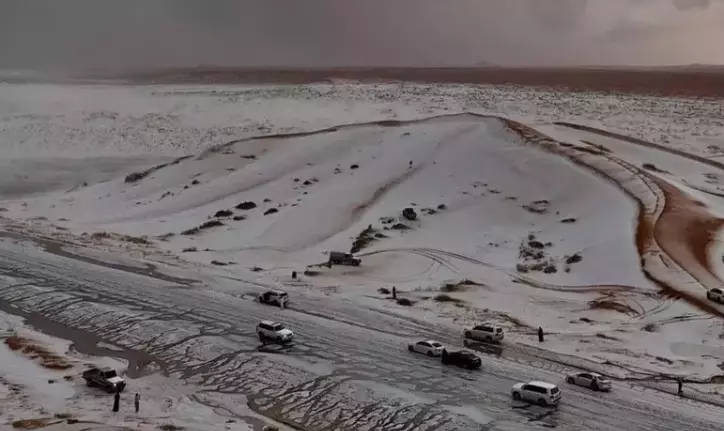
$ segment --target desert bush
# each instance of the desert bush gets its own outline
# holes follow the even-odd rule
[[[650,324],[646,324],[642,329],[643,331],[650,332],[657,332],[659,328],[657,324],[653,323],[648,323]]]
[[[415,303],[414,302],[406,298],[400,298],[397,300],[397,304],[403,306],[411,306]]]
[[[462,302],[462,300],[450,296],[446,294],[439,294],[432,299],[437,302],[445,302],[458,303]]]

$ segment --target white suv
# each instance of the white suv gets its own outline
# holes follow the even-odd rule
[[[514,400],[522,400],[538,404],[542,406],[557,405],[561,398],[561,390],[555,385],[550,383],[539,381],[531,381],[527,383],[518,383],[513,386],[512,391],[512,396]]]
[[[464,333],[465,338],[478,341],[485,341],[495,343],[500,343],[504,337],[503,329],[494,325],[482,324],[469,329],[466,329]]]
[[[265,320],[260,322],[257,326],[257,332],[260,340],[273,340],[279,343],[287,343],[292,341],[294,337],[294,332],[279,323]]]

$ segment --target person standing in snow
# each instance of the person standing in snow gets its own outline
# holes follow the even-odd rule
[[[544,341],[544,335],[542,327],[539,326],[538,331],[538,338],[541,343]]]
[[[120,392],[116,392],[114,396],[114,400],[112,412],[117,412],[119,411],[120,397]]]
[[[135,412],[137,413],[139,412],[140,404],[140,394],[138,393],[136,393],[134,397],[134,402]]]
[[[677,379],[678,387],[678,396],[683,396],[683,380],[680,378]]]
[[[393,300],[397,300],[397,295],[396,288],[394,285],[392,288],[392,296]]]

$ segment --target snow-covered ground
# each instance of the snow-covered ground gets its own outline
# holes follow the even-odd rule
[[[518,120],[575,148],[607,147],[605,161],[580,149],[601,170],[605,163],[655,164],[647,173],[694,194],[715,214],[724,206],[717,197],[688,187],[711,189],[722,170],[681,156],[552,124],[560,120],[620,132],[715,161],[724,151],[724,110],[722,102],[556,93],[539,90],[477,86],[367,85],[340,84],[296,87],[144,87],[12,85],[0,86],[0,149],[6,169],[0,169],[0,211],[6,229],[30,231],[80,245],[199,270],[204,273],[257,279],[261,282],[347,299],[365,305],[460,327],[490,320],[508,328],[508,343],[534,344],[534,329],[541,325],[548,333],[544,348],[653,372],[707,379],[719,373],[724,354],[720,346],[721,326],[716,318],[688,303],[661,294],[661,288],[644,276],[636,240],[640,193],[632,181],[616,183],[593,173],[592,169],[522,138],[502,117]],[[694,295],[703,296],[703,287],[688,272],[645,261],[648,272]],[[361,267],[322,267],[330,250],[350,251],[358,239]],[[412,306],[383,300],[393,286]],[[724,274],[717,246],[709,256],[717,274]],[[304,135],[258,139],[253,136],[321,131]],[[403,208],[415,209],[417,220],[403,218]],[[465,111],[496,116],[450,115]],[[75,250],[79,253],[102,259],[101,253]],[[212,220],[219,225],[193,230]],[[291,280],[291,271],[299,271],[300,280]],[[146,172],[142,175],[126,180],[126,174]],[[376,122],[427,119],[419,122]],[[113,262],[128,261],[120,254]]]
[[[262,424],[268,422],[246,408],[244,399],[240,399],[235,412],[219,411],[213,408],[213,395],[195,392],[191,386],[157,374],[132,379],[126,374],[127,362],[109,357],[88,357],[77,353],[69,342],[49,336],[27,328],[22,320],[0,312],[0,333],[5,341],[9,337],[19,336],[59,357],[68,364],[68,369],[49,369],[40,365],[40,359],[33,360],[29,354],[11,350],[5,342],[0,345],[0,418],[3,429],[15,423],[14,427],[22,429],[22,421],[29,421],[25,429],[30,429],[31,422],[48,425],[43,429],[54,431],[68,431],[85,429],[104,430],[156,430],[165,425],[174,426],[187,430],[230,430],[249,431],[253,429],[252,424]],[[112,412],[113,397],[97,388],[87,388],[80,375],[87,366],[107,366],[115,369],[125,378],[128,385],[121,398],[120,411],[116,413]],[[135,414],[133,402],[135,392],[141,395],[140,412]]]

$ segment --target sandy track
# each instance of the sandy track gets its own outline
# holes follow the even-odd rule
[[[692,282],[704,288],[722,287],[722,283],[716,276],[709,263],[707,250],[715,239],[717,230],[724,225],[724,220],[713,217],[700,205],[670,184],[631,164],[600,151],[561,146],[553,139],[529,127],[515,121],[505,120],[508,127],[526,141],[554,154],[560,155],[573,162],[616,184],[622,191],[634,199],[640,207],[635,240],[641,261],[641,267],[645,276],[661,288],[661,293],[683,299],[692,305],[708,313],[724,318],[724,312],[706,301],[689,293],[691,289],[683,288],[681,283],[688,283],[680,276],[688,274]]]
[[[711,215],[702,204],[684,193],[671,184],[642,169],[641,173],[652,179],[664,195],[665,208],[648,236],[653,235],[666,254],[682,267],[703,286],[709,289],[716,287],[722,288],[724,283],[718,278],[709,258],[709,250],[715,245],[717,234],[724,226],[724,220]],[[559,122],[558,125],[580,130],[623,141],[632,144],[661,151],[694,161],[718,170],[724,170],[724,163],[632,137],[579,124]],[[687,298],[691,301],[696,302],[699,308],[711,312],[711,304],[698,298]],[[698,190],[711,194],[711,192],[697,188]]]
[[[391,82],[454,83],[533,86],[555,88],[565,90],[610,92],[692,97],[724,97],[724,68],[718,67],[621,68],[531,68],[483,67],[349,67],[305,69],[301,68],[234,68],[200,67],[195,68],[151,70],[125,74],[81,76],[75,78],[81,80],[116,79],[131,84],[304,84],[326,82],[335,79],[362,82]]]

